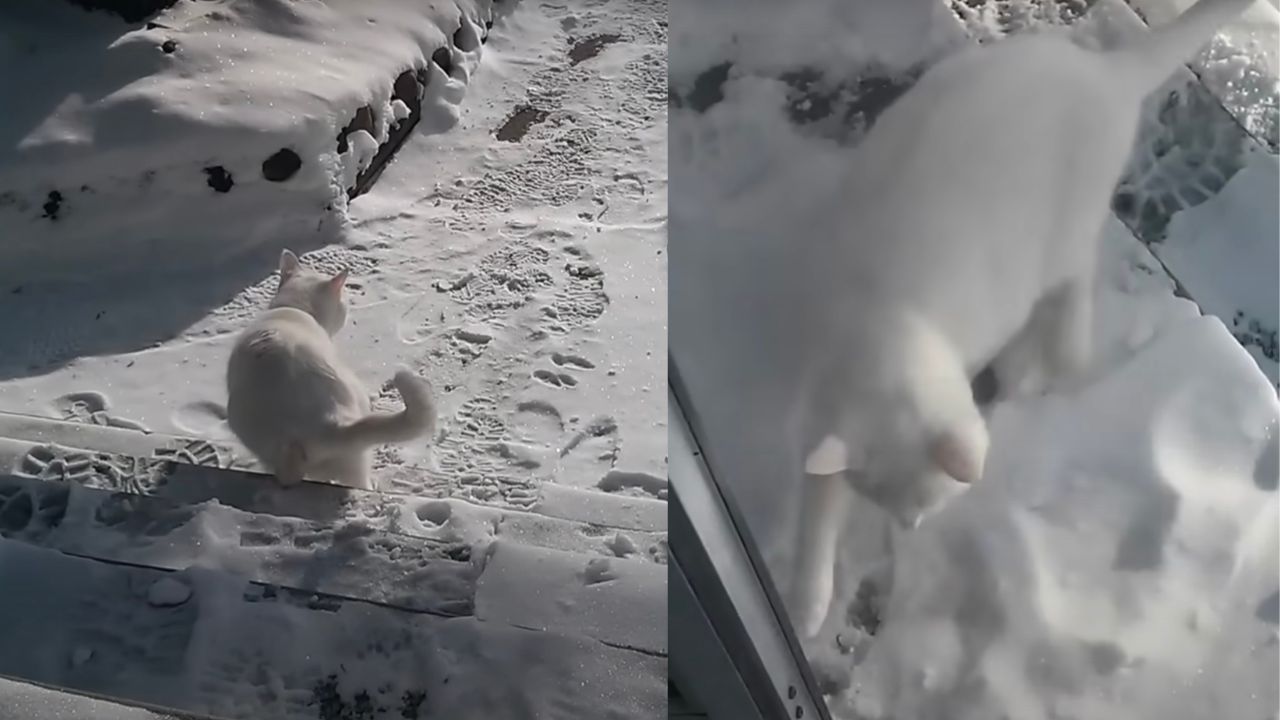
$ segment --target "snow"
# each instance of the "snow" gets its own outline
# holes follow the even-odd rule
[[[1277,316],[1276,156],[1253,150],[1244,167],[1204,203],[1172,213],[1165,236],[1147,245],[1115,217],[1105,227],[1097,310],[1098,357],[1092,379],[1078,394],[1015,402],[995,408],[986,477],[910,533],[892,532],[883,511],[864,502],[854,505],[841,546],[832,609],[817,637],[803,643],[832,711],[839,720],[881,719],[1273,717],[1279,703],[1280,505],[1277,496],[1280,420],[1273,361],[1242,345],[1232,315],[1239,309],[1266,323]],[[671,84],[681,100],[671,116],[673,178],[680,191],[672,207],[671,350],[699,419],[708,460],[741,507],[779,588],[790,582],[798,494],[785,478],[795,477],[801,458],[790,457],[778,420],[804,349],[804,269],[796,270],[788,244],[825,223],[848,150],[875,109],[857,97],[865,77],[909,80],[911,69],[963,41],[963,24],[928,2],[814,2],[802,4],[705,2],[672,10]],[[1263,74],[1248,89],[1237,83],[1231,98],[1273,98],[1275,77]],[[796,120],[801,106],[832,109],[831,118]],[[1178,296],[1166,265],[1200,306]],[[798,51],[791,34],[823,38]],[[804,88],[795,79],[803,70],[817,79]],[[1232,113],[1252,118],[1246,102]]]
[[[249,4],[179,3],[151,31],[54,2],[0,8],[0,58],[25,68],[0,80],[0,95],[32,97],[31,107],[0,122],[0,329],[0,410],[80,423],[83,433],[54,432],[0,415],[0,584],[25,591],[0,593],[0,674],[226,717],[315,718],[319,702],[333,717],[364,716],[356,698],[366,692],[380,717],[469,718],[544,717],[639,719],[660,715],[665,682],[666,440],[666,211],[665,6],[650,2],[532,3],[272,0]],[[325,272],[350,269],[348,323],[335,342],[383,409],[399,404],[384,384],[401,364],[421,373],[437,390],[441,430],[429,440],[377,452],[374,473],[385,495],[311,485],[286,491],[264,478],[224,469],[255,467],[225,425],[224,369],[232,341],[275,291],[274,263],[283,245]],[[344,191],[409,105],[390,98],[392,80],[411,67],[428,73],[422,120],[370,192],[347,204]],[[262,179],[261,162],[284,146],[297,151],[303,167],[283,184]],[[523,103],[547,113],[519,142],[495,141],[495,134]],[[569,62],[569,48],[599,32],[624,36],[581,63]],[[353,129],[339,155],[336,136],[365,104],[372,108],[373,127]],[[206,166],[221,165],[235,183],[225,194],[209,187]],[[55,222],[39,214],[53,188],[65,195]],[[430,59],[452,37],[449,75]],[[79,96],[56,81],[85,73]],[[404,698],[417,698],[423,714],[401,714]],[[182,460],[171,467],[146,460],[152,453]],[[157,47],[172,35],[176,52]]]
[[[519,627],[586,634],[608,644],[655,653],[666,653],[668,640],[665,608],[666,586],[662,579],[666,573],[666,565],[596,558],[583,559],[563,552],[500,541],[494,545],[487,571],[478,584],[476,616],[484,621],[499,621]],[[645,610],[656,605],[664,609],[660,614]]]
[[[460,92],[474,70],[480,53],[455,47],[451,36],[493,16],[490,3],[395,0],[370,4],[352,0],[314,4],[271,0],[234,6],[181,3],[161,14],[158,27],[131,26],[106,13],[87,13],[67,3],[8,3],[0,13],[0,60],[25,72],[5,74],[0,97],[17,98],[0,127],[0,230],[6,238],[0,257],[4,285],[52,276],[73,277],[86,268],[136,275],[141,265],[170,272],[193,272],[240,257],[286,235],[325,243],[334,227],[317,236],[317,220],[341,226],[346,187],[337,182],[363,155],[339,154],[335,138],[362,105],[372,108],[371,138],[384,140],[393,121],[392,84],[401,71],[426,68],[432,72],[424,100],[425,130],[438,131],[457,123]],[[262,178],[261,163],[281,148],[291,148],[304,160],[300,172],[285,183],[271,183]],[[212,165],[225,169],[235,184],[228,193],[215,195],[203,171]],[[454,72],[447,78],[430,60],[434,52],[448,45]],[[59,200],[52,211],[40,209],[56,191]],[[177,43],[172,53],[162,50],[168,40]],[[174,228],[175,209],[186,222]]]
[[[1247,346],[1274,383],[1279,382],[1275,346],[1275,328],[1280,327],[1280,310],[1277,306],[1275,276],[1251,268],[1280,268],[1280,219],[1276,211],[1276,198],[1280,196],[1280,157],[1254,151],[1248,163],[1219,193],[1202,204],[1173,216],[1168,231],[1168,238],[1159,246],[1159,255],[1203,308],[1229,321],[1250,318],[1262,319],[1270,330],[1270,339],[1261,343],[1271,347],[1271,358],[1261,353],[1259,344]],[[1232,278],[1232,282],[1222,282],[1222,278]],[[1238,331],[1249,332],[1247,325]]]
[[[55,686],[72,686],[139,702],[225,717],[316,718],[319,705],[353,707],[363,693],[378,717],[444,717],[472,720],[509,717],[650,718],[661,712],[662,697],[649,689],[665,684],[666,660],[612,648],[578,636],[535,632],[492,622],[393,611],[370,603],[285,593],[218,571],[191,569],[186,574],[193,592],[191,600],[175,608],[153,608],[145,601],[145,590],[161,573],[97,563],[12,541],[0,541],[0,575],[23,586],[25,593],[8,593],[0,627],[7,642],[0,649],[0,672]],[[61,649],[68,640],[94,647],[94,661],[70,668]]]
[[[155,582],[147,591],[147,602],[156,607],[171,607],[185,603],[191,597],[191,589],[186,584],[167,576]]]

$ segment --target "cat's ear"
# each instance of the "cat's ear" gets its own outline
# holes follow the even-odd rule
[[[292,276],[300,269],[301,265],[299,258],[293,252],[288,249],[284,249],[281,253],[279,264],[279,271],[282,282]]]
[[[335,297],[340,297],[349,275],[349,269],[343,269],[333,276],[327,282],[327,290]]]
[[[962,483],[972,484],[981,480],[983,474],[988,443],[985,428],[980,432],[965,432],[961,429],[951,428],[939,433],[932,438],[929,445],[929,456],[934,465],[952,478]]]

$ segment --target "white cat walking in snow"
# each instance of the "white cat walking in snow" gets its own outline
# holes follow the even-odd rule
[[[372,413],[368,394],[356,375],[338,356],[331,337],[345,324],[346,308],[343,298],[346,270],[329,278],[301,265],[295,254],[285,249],[280,257],[280,284],[269,308],[240,335],[231,354],[227,374],[229,425],[240,441],[288,486],[306,477],[370,490],[371,450],[380,444],[405,442],[434,432],[436,413],[428,383],[407,370],[399,370],[392,381],[406,405],[399,413]]]
[[[990,364],[1003,395],[1068,388],[1078,384],[1091,359],[1094,281],[1099,235],[1136,134],[1142,100],[1210,38],[1216,28],[1251,5],[1250,0],[1201,0],[1179,18],[1117,49],[1090,52],[1055,34],[1021,37],[962,52],[937,64],[885,111],[857,149],[838,237],[811,245],[811,280],[834,296],[813,312],[823,345],[810,349],[815,361],[805,379],[792,418],[805,475],[791,610],[805,635],[817,633],[830,603],[837,543],[853,486],[888,509],[909,527],[950,482],[970,483],[982,478],[988,443],[987,428],[971,396],[970,379]]]

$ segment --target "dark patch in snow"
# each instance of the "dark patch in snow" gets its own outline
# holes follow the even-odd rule
[[[698,113],[704,112],[724,99],[723,86],[727,81],[733,63],[725,62],[714,66],[703,72],[695,79],[693,88],[688,94],[686,99],[689,106]]]
[[[42,217],[53,221],[57,221],[61,210],[61,204],[63,200],[63,196],[57,189],[49,192],[46,202],[42,206],[44,213]]]
[[[1258,319],[1246,317],[1243,312],[1237,311],[1232,319],[1232,335],[1244,346],[1254,346],[1267,358],[1273,361],[1280,362],[1280,348],[1278,348],[1278,330],[1265,327]]]
[[[472,52],[478,49],[480,44],[480,38],[477,34],[474,26],[465,23],[453,34],[453,45],[463,52]]]
[[[171,39],[169,39],[164,41],[161,45],[161,50],[167,54],[171,54],[175,52],[177,48],[177,42]]]
[[[358,109],[353,118],[340,132],[337,137],[337,149],[339,153],[346,153],[349,147],[347,137],[357,130],[363,130],[374,136],[374,118],[372,109],[367,105]]]
[[[512,142],[518,142],[523,139],[532,127],[546,120],[549,116],[549,112],[529,105],[520,105],[496,132],[496,138],[501,141]]]
[[[207,183],[211,188],[220,193],[228,193],[234,184],[232,176],[226,169],[221,166],[211,166],[204,168],[203,172],[207,175]]]
[[[1276,491],[1280,483],[1280,435],[1273,426],[1268,442],[1256,460],[1253,477],[1255,486],[1264,491]]]
[[[621,40],[621,35],[616,33],[603,33],[590,36],[575,42],[569,51],[568,56],[573,67],[600,54],[604,48]]]
[[[1134,509],[1129,526],[1119,542],[1112,568],[1119,571],[1142,571],[1159,569],[1163,564],[1165,547],[1180,505],[1180,495],[1160,483],[1153,488],[1153,501]]]
[[[1280,624],[1280,590],[1272,593],[1260,602],[1255,614],[1258,619],[1274,625]]]
[[[376,704],[368,691],[362,690],[354,694],[349,701],[343,698],[338,689],[338,675],[332,674],[315,684],[312,691],[312,697],[308,704],[318,706],[317,720],[372,720],[376,718],[389,717],[393,709]],[[409,690],[402,695],[398,715],[407,720],[417,720],[421,717],[420,713],[427,696],[426,691],[415,691]]]
[[[902,71],[892,71],[881,68],[867,68],[856,78],[831,78],[812,68],[805,68],[784,74],[779,78],[790,87],[788,94],[788,116],[795,125],[815,125],[829,120],[828,124],[820,129],[820,133],[842,142],[856,141],[862,137],[883,111],[909,89],[924,72],[923,65]]]
[[[301,167],[302,161],[299,155],[291,149],[285,148],[275,153],[262,163],[262,171],[264,178],[272,182],[283,182],[289,180]]]
[[[139,22],[157,13],[174,5],[177,0],[69,0],[73,3],[87,10],[104,10],[120,17],[127,22],[132,23]]]
[[[966,28],[967,32],[981,44],[1014,33],[1040,30],[1047,26],[1057,26],[1070,25],[1084,16],[1097,0],[1038,0],[1034,2],[1024,2],[1012,0],[952,0],[949,4],[952,11]],[[997,28],[993,30],[982,19],[991,17],[993,13]],[[961,10],[960,5],[966,6],[967,10]]]
[[[408,720],[418,720],[420,708],[426,699],[426,691],[407,691],[403,694],[400,716]]]
[[[431,57],[431,61],[441,68],[445,75],[451,76],[453,68],[452,55],[450,49],[446,47],[441,47],[434,51]]]
[[[1097,673],[1104,676],[1111,675],[1126,662],[1127,657],[1123,649],[1111,642],[1089,642],[1086,647],[1086,653],[1090,663]]]
[[[881,614],[882,597],[879,587],[869,579],[864,578],[860,583],[854,597],[847,610],[847,620],[849,625],[873,636],[877,633],[882,623]]]

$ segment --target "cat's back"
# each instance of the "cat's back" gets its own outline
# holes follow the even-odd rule
[[[326,332],[309,314],[295,308],[283,307],[271,309],[263,313],[241,332],[233,348],[231,360],[232,367],[240,366],[246,369],[268,370],[298,362],[307,357],[323,357],[331,354],[331,342]]]
[[[1026,189],[1022,180],[1034,178],[1036,171],[1054,169],[1046,164],[1055,150],[1073,145],[1082,153],[1102,139],[1091,132],[1100,127],[1124,127],[1128,115],[1138,107],[1141,97],[1126,97],[1121,89],[1107,82],[1105,57],[1078,46],[1062,35],[1046,33],[1038,36],[1015,38],[958,53],[934,66],[898,101],[885,110],[859,148],[859,167],[867,188],[882,187],[881,196],[927,191],[932,195],[990,195],[990,191]]]
[[[353,375],[338,358],[328,334],[309,314],[292,308],[275,308],[264,313],[242,332],[233,348],[227,369],[228,416],[251,413],[262,417],[292,415],[321,418],[348,412],[359,414],[362,410],[362,398],[367,402]]]
[[[928,70],[918,83],[885,111],[857,149],[846,227],[855,228],[856,237],[847,245],[855,264],[877,269],[881,277],[893,276],[892,268],[936,268],[941,273],[959,272],[967,263],[978,263],[983,252],[1026,256],[1007,259],[1021,268],[1052,264],[1052,247],[1037,247],[1033,238],[1052,238],[1057,216],[1075,185],[1088,184],[1113,185],[1129,152],[1141,98],[1125,98],[1107,83],[1104,57],[1075,45],[1063,36],[1049,35],[1016,38],[958,53]]]

